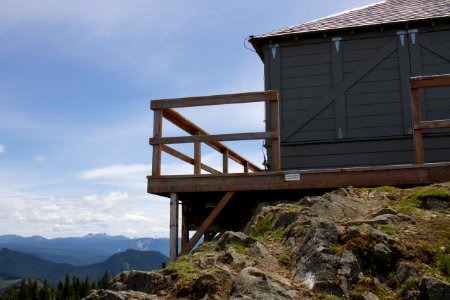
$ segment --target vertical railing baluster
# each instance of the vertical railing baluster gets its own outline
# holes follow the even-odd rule
[[[161,175],[161,150],[162,146],[160,145],[153,145],[152,167],[152,176],[157,176]],[[162,110],[157,109],[159,110],[154,110],[153,131],[153,137],[156,138],[160,138],[162,135]]]
[[[280,156],[280,129],[279,106],[279,95],[277,92],[277,97],[276,101],[270,101],[271,117],[271,130],[277,133],[277,137],[272,139],[271,147],[272,157],[271,156],[272,162],[272,168],[271,166],[272,171],[280,171],[281,169]]]
[[[414,88],[411,90],[412,102],[412,112],[413,126],[414,152],[415,164],[424,164],[424,153],[423,142],[422,129],[415,129],[415,126],[421,122],[420,94],[418,88]]]
[[[194,142],[194,174],[201,174],[201,142]],[[195,134],[198,135],[201,133],[197,131]]]
[[[229,172],[228,169],[228,149],[223,149],[223,153],[222,151],[223,157],[223,172],[224,174]]]

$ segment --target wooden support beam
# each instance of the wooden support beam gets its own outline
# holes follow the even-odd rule
[[[148,192],[160,195],[167,195],[175,191],[181,193],[219,192],[236,191],[256,191],[291,190],[323,189],[353,186],[361,187],[365,186],[426,184],[434,182],[450,181],[450,163],[431,163],[427,164],[413,164],[389,166],[356,167],[350,168],[306,170],[298,171],[301,180],[295,181],[286,180],[286,175],[290,172],[266,172],[242,174],[196,175],[177,175],[158,177],[148,177]],[[433,182],[429,179],[433,176]],[[430,175],[439,173],[440,175]]]
[[[222,210],[230,200],[234,194],[234,192],[226,192],[226,193],[216,206],[208,216],[203,222],[189,242],[180,252],[180,256],[188,254],[196,244],[208,228],[211,225]]]
[[[170,137],[150,138],[150,144],[153,145],[167,144],[188,143],[201,142],[222,141],[247,140],[270,139],[277,138],[279,132],[253,132],[249,133],[239,133],[229,134],[207,135],[194,135],[190,136]]]
[[[209,133],[177,112],[172,109],[163,109],[163,116],[169,121],[181,129],[192,135],[199,131],[203,135],[209,135]],[[217,151],[223,153],[224,149],[228,151],[228,157],[238,163],[242,164],[246,159],[222,143],[218,141],[205,142],[205,143]],[[263,171],[262,169],[255,165],[251,163],[249,166],[252,171],[257,172]]]
[[[170,196],[170,258],[169,258],[171,262],[175,261],[178,255],[178,197],[177,193],[171,193]]]
[[[189,232],[188,213],[189,208],[188,205],[190,205],[186,202],[183,202],[182,205],[182,219],[181,238],[181,246],[182,248],[186,247],[189,241]]]
[[[421,88],[438,87],[445,86],[450,86],[450,74],[445,74],[441,75],[423,76],[411,77],[410,79],[411,83],[411,87],[412,89]]]
[[[170,147],[165,145],[161,145],[161,150],[183,161],[192,165],[194,165],[194,159]],[[221,172],[205,164],[201,163],[201,169],[206,171],[212,174],[220,174]]]
[[[431,129],[446,128],[450,128],[450,119],[444,119],[446,120],[441,120],[425,121],[421,121],[413,127],[416,129]]]
[[[161,175],[161,145],[153,145],[152,166],[152,176],[157,176]],[[160,110],[155,110],[154,112],[153,129],[153,137],[156,138],[160,138],[162,134],[162,111]]]
[[[245,162],[243,166],[244,168],[244,173],[248,173],[249,172],[248,163],[249,162]]]
[[[160,99],[151,101],[151,109],[177,108],[182,107],[205,106],[214,105],[231,104],[248,103],[252,102],[273,101],[277,101],[276,95],[277,91],[267,91],[263,92],[259,92],[241,93],[235,94],[217,95],[198,97],[177,98],[173,99]]]

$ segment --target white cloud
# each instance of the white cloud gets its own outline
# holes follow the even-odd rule
[[[46,161],[46,156],[40,154],[36,154],[38,155],[35,155],[32,159],[37,162],[40,163],[42,163]]]
[[[133,195],[120,191],[103,194],[93,194],[85,196],[61,197],[44,196],[4,190],[0,189],[0,228],[8,233],[28,236],[37,234],[48,237],[61,236],[83,236],[90,232],[106,232],[110,234],[123,234],[135,236],[160,237],[167,236],[168,232],[162,227],[168,223],[168,215],[164,212],[168,211],[168,201],[159,197]]]
[[[133,164],[131,165],[116,165],[93,169],[82,172],[81,177],[83,179],[89,180],[94,179],[99,179],[119,177],[135,173],[141,173],[149,170],[150,166],[143,164]]]
[[[6,149],[4,145],[2,144],[0,144],[0,154],[2,154],[6,153]]]
[[[122,191],[118,191],[114,192],[111,192],[107,194],[101,195],[94,194],[83,197],[84,202],[89,205],[92,206],[104,209],[108,209],[115,206],[119,203],[124,201],[128,201],[129,197],[127,193]]]
[[[148,222],[149,220],[149,218],[141,213],[135,212],[130,212],[132,213],[127,213],[122,216],[121,218],[123,221],[132,222]]]

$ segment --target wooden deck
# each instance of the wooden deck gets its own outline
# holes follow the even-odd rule
[[[277,91],[161,100],[152,100],[151,107],[154,112],[154,131],[149,143],[153,146],[152,175],[148,177],[148,193],[170,197],[170,227],[171,261],[189,252],[203,235],[206,241],[220,231],[232,229],[235,224],[241,227],[247,215],[259,202],[286,200],[296,200],[309,191],[326,190],[351,186],[358,187],[420,185],[450,181],[450,162],[432,163],[425,163],[422,135],[424,129],[450,128],[450,119],[444,120],[422,121],[420,113],[420,96],[419,89],[424,88],[450,85],[450,75],[431,76],[411,78],[412,114],[414,135],[410,142],[414,144],[414,164],[326,169],[282,170],[282,162],[280,158],[280,139],[279,96]],[[246,103],[264,101],[270,116],[269,125],[266,132],[258,132],[211,135],[178,113],[172,108],[184,107]],[[270,146],[270,160],[268,166],[269,171],[263,170],[220,142],[220,141],[262,139]],[[162,175],[161,166],[161,152],[165,152],[181,160],[194,166],[194,174],[186,175]],[[201,163],[201,142],[220,152],[223,158],[221,170]],[[191,135],[178,137],[162,137],[162,119],[166,119]],[[190,157],[168,146],[177,143],[194,143],[194,158]],[[243,166],[243,173],[228,173],[228,159],[233,160]],[[178,252],[179,205],[181,205],[181,231],[182,249]],[[197,230],[193,236],[189,237],[190,230]],[[209,173],[203,175],[202,170]]]
[[[385,185],[391,185],[396,186],[429,184],[435,182],[450,181],[450,163],[439,163],[400,165],[330,169],[307,170],[228,174],[179,175],[154,177],[148,175],[148,193],[169,197],[171,193],[187,194],[194,193],[238,191],[259,191],[329,189],[350,186],[359,187],[367,187]]]

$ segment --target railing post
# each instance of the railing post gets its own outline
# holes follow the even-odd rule
[[[222,153],[223,155],[223,174],[228,173],[228,149],[224,149]]]
[[[175,261],[178,255],[178,197],[177,193],[171,193],[170,196],[170,260],[171,262]]]
[[[424,164],[424,151],[423,144],[422,129],[416,129],[415,126],[420,123],[421,119],[420,97],[419,88],[412,88],[411,92],[412,98],[412,112],[413,128],[414,136],[413,134],[414,144],[414,155],[416,164]]]
[[[194,142],[194,174],[201,174],[201,142]],[[198,130],[196,133],[197,135],[201,133]]]
[[[271,105],[270,104],[271,112],[271,123],[272,131],[276,132],[277,133],[277,137],[272,139],[271,147],[272,157],[271,156],[272,162],[272,168],[271,166],[272,171],[280,171],[281,169],[280,154],[280,130],[279,107],[279,94],[277,94],[277,100],[275,101],[270,101]]]
[[[160,145],[153,145],[152,167],[152,176],[157,176],[161,175],[161,150],[162,146]],[[162,110],[157,109],[159,110],[154,110],[153,131],[153,137],[156,138],[160,138],[162,135]]]

